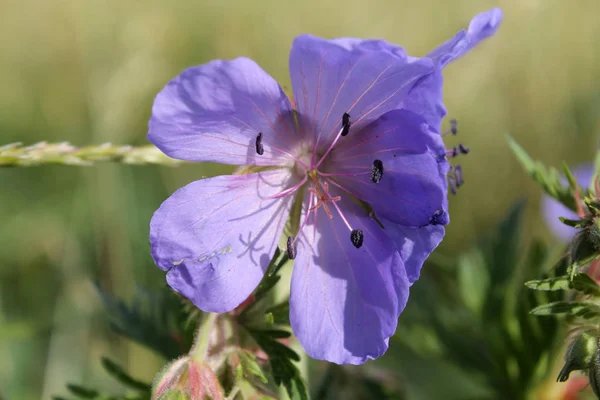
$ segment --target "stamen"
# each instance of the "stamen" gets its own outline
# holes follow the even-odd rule
[[[384,170],[383,164],[381,160],[375,159],[373,163],[371,174],[371,180],[375,183],[379,183],[383,176]]]
[[[307,180],[307,176],[305,175],[303,179],[297,184],[274,195],[264,198],[267,200],[281,198],[293,193],[305,184]]]
[[[342,119],[342,129],[341,136],[346,136],[349,132],[349,131],[351,124],[350,120],[350,116],[348,113],[344,113]]]
[[[466,147],[462,144],[457,145],[459,146],[454,146],[452,149],[446,150],[446,156],[452,158],[457,156],[460,154],[468,154],[470,151],[470,149]]]
[[[295,240],[293,236],[289,236],[287,240],[287,254],[289,258],[289,259],[293,260],[295,259],[297,254],[297,250],[295,244]]]
[[[450,125],[451,125],[450,129],[442,133],[441,136],[445,136],[449,134],[456,136],[458,132],[457,127],[457,120],[455,119],[451,119],[450,121]]]
[[[270,149],[278,152],[292,159],[297,163],[299,164],[307,170],[309,170],[309,166],[290,153],[273,145],[270,145]],[[262,147],[262,135],[261,137],[261,149]],[[258,142],[258,138],[257,136],[257,140]]]
[[[456,165],[456,167],[454,167],[454,175],[456,180],[456,184],[458,188],[464,184],[464,180],[462,166],[460,165]]]
[[[445,211],[441,209],[438,209],[429,219],[430,226],[431,225],[447,225],[449,221],[447,215]]]
[[[259,132],[257,137],[256,138],[255,147],[256,145],[256,150],[257,154],[262,155],[264,154],[264,148],[262,142],[262,132]]]
[[[454,195],[456,194],[458,188],[464,184],[464,179],[462,167],[461,165],[457,165],[451,168],[447,176],[447,179],[450,186],[451,193]]]
[[[364,236],[362,231],[363,230],[355,229],[351,231],[351,233],[350,237],[352,243],[357,249],[361,247],[363,243],[363,238]]]
[[[319,167],[323,162],[327,156],[333,149],[340,137],[341,136],[345,136],[348,132],[351,124],[349,119],[350,117],[348,113],[344,113],[342,120],[343,120],[342,127],[331,144],[327,150],[316,165],[312,168],[314,169],[318,169]],[[345,124],[346,120],[346,115],[348,116],[347,119],[347,124]]]
[[[453,176],[448,176],[448,180],[450,187],[451,193],[454,195],[456,195],[457,191],[457,187],[455,179]]]
[[[451,125],[451,132],[453,135],[457,135],[458,131],[457,130],[457,120],[455,119],[451,119],[450,123]]]

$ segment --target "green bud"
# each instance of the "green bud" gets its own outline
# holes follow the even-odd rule
[[[153,400],[160,399],[169,392],[174,392],[170,389],[175,389],[181,379],[183,378],[187,371],[188,358],[186,356],[181,358],[177,359],[164,367],[162,371],[158,373],[153,382],[152,398]]]
[[[557,378],[557,382],[564,382],[568,379],[571,372],[577,370],[587,370],[592,364],[598,353],[598,343],[600,334],[597,329],[589,329],[578,333],[568,346],[565,356],[565,363]],[[600,382],[600,369],[598,378]]]
[[[207,399],[218,400],[224,400],[224,392],[216,375],[205,361],[199,361],[189,357],[182,357],[167,365],[157,376],[153,385],[152,400],[203,400]]]

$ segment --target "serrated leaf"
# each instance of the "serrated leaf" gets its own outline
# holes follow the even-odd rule
[[[100,295],[108,311],[112,329],[121,334],[170,359],[175,359],[188,350],[192,345],[195,326],[187,323],[193,309],[185,307],[172,291],[166,287],[161,291],[151,292],[140,287],[136,289],[135,295],[130,305],[110,295],[97,286]]]
[[[568,276],[563,276],[539,280],[528,281],[524,284],[529,288],[535,290],[546,291],[569,290],[573,289],[589,295],[600,297],[600,286],[590,277],[585,273],[578,273],[572,279]]]
[[[123,384],[129,387],[139,391],[146,392],[150,395],[152,388],[150,384],[142,382],[133,378],[120,366],[113,361],[106,357],[103,357],[101,362],[104,368],[110,375]]]
[[[308,395],[308,391],[305,383],[303,379],[298,376],[292,379],[286,383],[284,382],[285,387],[288,394],[291,400],[307,400],[309,399]]]
[[[595,280],[590,277],[587,273],[577,274],[573,279],[572,284],[572,288],[585,294],[591,295],[596,297],[600,297],[600,287]]]
[[[574,192],[579,186],[577,180],[574,176],[565,162],[563,162],[562,167],[563,172],[569,184],[569,188]]]
[[[577,229],[581,229],[589,225],[589,221],[580,219],[576,220],[569,219],[562,217],[559,216],[559,220],[566,225]]]
[[[289,325],[289,301],[284,301],[286,302],[281,303],[266,310],[265,314],[268,315],[270,314],[269,320],[272,317],[273,323],[279,325]]]
[[[560,277],[544,279],[540,280],[533,280],[524,283],[529,288],[534,290],[547,291],[567,290],[571,288],[571,279],[567,276],[560,276]]]
[[[81,398],[88,399],[94,399],[100,395],[98,391],[93,389],[86,388],[82,386],[74,384],[67,384],[67,389],[73,394]]]
[[[531,314],[539,316],[549,316],[565,314],[571,316],[587,319],[600,316],[600,306],[587,302],[575,302],[559,301],[552,303],[541,305],[530,311]]]
[[[513,152],[523,167],[533,180],[541,186],[546,193],[557,200],[570,209],[576,212],[576,204],[571,189],[562,182],[559,172],[553,168],[547,168],[540,162],[534,161],[522,147],[508,135],[505,136]]]
[[[253,355],[245,351],[241,351],[239,354],[240,360],[240,365],[242,368],[242,372],[247,376],[252,376],[258,378],[262,383],[267,384],[268,380],[264,374],[261,367],[256,361],[256,357]]]
[[[273,339],[282,339],[289,338],[292,334],[288,331],[276,329],[265,329],[263,330],[253,330],[253,334],[255,334],[269,337]]]

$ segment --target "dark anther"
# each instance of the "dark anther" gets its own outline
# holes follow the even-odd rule
[[[296,248],[294,245],[294,237],[290,236],[289,236],[287,240],[287,254],[289,258],[289,259],[294,260],[296,257],[297,253]]]
[[[430,226],[431,225],[447,225],[449,221],[448,217],[445,211],[440,209],[435,212],[429,219]]]
[[[363,230],[355,229],[351,231],[351,233],[350,238],[352,243],[356,248],[360,248],[362,246],[363,242],[363,238],[364,236],[362,231]]]
[[[459,146],[454,146],[451,150],[447,150],[446,154],[447,156],[452,158],[457,156],[460,154],[468,154],[470,151],[470,149],[466,147],[462,144],[457,145]]]
[[[457,135],[458,131],[457,128],[457,120],[455,119],[451,119],[450,122],[451,127],[450,130],[453,135]]]
[[[341,136],[346,136],[349,132],[349,131],[351,124],[350,120],[350,116],[348,113],[344,113],[342,119],[342,129]]]
[[[452,176],[448,176],[448,180],[450,187],[451,193],[454,195],[456,195],[457,191],[457,187],[455,178]]]
[[[454,174],[457,188],[458,187],[460,187],[464,182],[463,171],[461,165],[456,165],[454,168]]]
[[[262,132],[259,132],[256,138],[256,144],[255,142],[256,148],[256,150],[257,154],[262,155],[263,155],[264,151],[264,148],[262,142]]]
[[[384,170],[383,164],[381,160],[377,159],[373,161],[373,164],[371,174],[371,180],[375,183],[379,183],[383,176]]]

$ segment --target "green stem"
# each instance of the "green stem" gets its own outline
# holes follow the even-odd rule
[[[146,165],[153,164],[157,165],[174,166],[184,162],[170,158],[153,145],[148,145],[135,147],[127,145],[114,145],[109,143],[80,147],[75,147],[67,142],[53,143],[41,142],[30,146],[25,146],[21,143],[14,143],[0,146],[0,167],[27,167],[48,164],[54,164],[84,166],[89,166],[99,162],[116,162],[135,165]]]
[[[205,313],[203,321],[199,325],[196,335],[195,342],[189,354],[190,358],[196,361],[206,361],[213,329],[219,315],[215,313]]]

